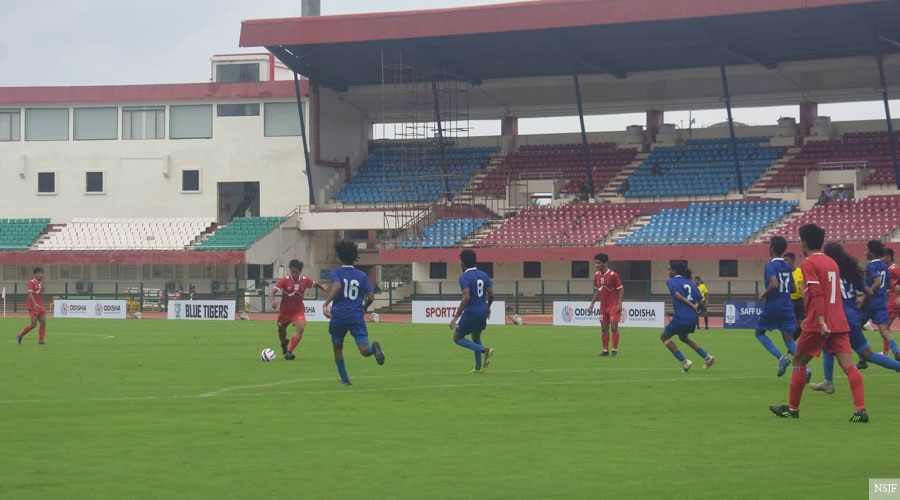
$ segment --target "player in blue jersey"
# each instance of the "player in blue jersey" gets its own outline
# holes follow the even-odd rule
[[[691,279],[691,273],[684,261],[672,260],[670,264],[669,274],[670,278],[667,282],[667,286],[672,296],[674,313],[673,317],[662,333],[660,339],[666,347],[682,365],[682,373],[688,372],[693,363],[683,355],[672,340],[672,336],[678,336],[681,341],[689,346],[699,355],[705,359],[704,369],[711,367],[715,361],[714,357],[708,354],[705,350],[688,336],[695,331],[697,320],[697,305],[701,298],[700,292],[696,285]]]
[[[374,355],[378,365],[384,365],[385,355],[379,343],[374,341],[370,346],[364,315],[365,311],[374,299],[373,289],[367,275],[353,266],[358,257],[358,250],[356,244],[347,240],[340,240],[335,245],[335,251],[344,266],[331,271],[332,286],[323,306],[323,311],[326,317],[330,318],[329,329],[333,345],[334,359],[343,385],[351,385],[343,357],[343,343],[348,330],[353,337],[361,354],[366,357]]]
[[[900,359],[900,348],[888,328],[888,318],[887,289],[889,285],[889,272],[888,267],[883,261],[885,250],[884,244],[879,240],[870,240],[867,244],[866,257],[869,261],[866,267],[865,283],[874,292],[866,308],[861,310],[860,319],[861,323],[865,324],[870,320],[876,325],[883,339],[887,341],[896,359]],[[862,358],[857,366],[859,370],[867,368],[867,362]]]
[[[486,327],[486,322],[490,317],[490,310],[494,297],[491,279],[486,273],[476,268],[477,260],[476,254],[473,250],[467,249],[460,253],[461,264],[463,271],[459,278],[459,282],[462,292],[462,298],[455,314],[449,325],[454,332],[453,340],[456,344],[473,351],[475,359],[475,367],[472,373],[481,373],[487,368],[494,353],[492,348],[483,346],[481,339],[481,333]],[[472,340],[465,338],[471,334]]]
[[[866,338],[863,333],[860,318],[860,311],[856,301],[859,292],[864,293],[863,308],[870,302],[873,292],[863,281],[863,276],[856,259],[845,253],[841,245],[837,243],[827,243],[824,248],[824,253],[835,261],[839,266],[843,309],[850,327],[850,341],[852,349],[864,360],[900,372],[900,362],[878,353],[872,351]],[[822,354],[823,361],[824,381],[820,383],[809,384],[810,389],[830,394],[834,393],[833,373],[834,369],[834,356],[825,349]]]
[[[764,282],[768,287],[759,295],[758,300],[764,303],[763,312],[759,318],[755,334],[761,345],[779,361],[777,377],[783,376],[787,368],[791,363],[791,357],[796,351],[796,344],[793,338],[797,325],[791,293],[796,291],[791,267],[783,257],[787,244],[786,239],[780,236],[773,236],[770,241],[769,252],[771,259],[765,266],[764,275]],[[776,329],[780,331],[788,353],[782,354],[766,334]]]

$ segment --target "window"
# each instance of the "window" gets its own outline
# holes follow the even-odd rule
[[[11,141],[20,141],[20,109],[0,109],[0,142]]]
[[[217,279],[217,266],[211,265],[188,265],[188,279]],[[222,274],[223,279],[226,274]]]
[[[221,104],[217,105],[217,116],[222,117],[247,116],[259,116],[260,112],[260,105],[257,103],[253,103],[249,104]]]
[[[69,112],[68,108],[52,108],[30,109],[25,109],[25,141],[68,141],[69,137]]]
[[[493,262],[479,262],[476,264],[476,268],[486,273],[488,277],[493,278],[494,271],[493,266],[494,268]]]
[[[74,140],[117,140],[118,108],[112,107],[105,107],[103,108],[74,108],[73,128]]]
[[[719,277],[728,278],[733,278],[738,277],[738,260],[719,260]]]
[[[265,103],[264,108],[264,135],[267,137],[292,136],[301,136],[301,130],[297,106],[296,102],[287,102],[283,103]]]
[[[200,192],[200,170],[182,170],[182,192]]]
[[[50,266],[49,273],[49,279],[54,280],[73,280],[90,279],[90,271],[89,267],[82,264],[59,264]]]
[[[13,280],[29,280],[31,277],[31,270],[33,266],[30,269],[28,265],[20,264],[3,264],[3,279],[8,281]]]
[[[523,274],[524,278],[541,278],[541,262],[523,262]]]
[[[144,280],[151,279],[159,280],[176,279],[181,279],[183,274],[183,265],[163,264],[153,264],[151,265],[143,265],[142,274]]]
[[[260,70],[259,63],[242,63],[240,64],[216,64],[216,83],[222,83],[260,82]]]
[[[580,278],[588,278],[590,270],[588,261],[573,261],[571,264],[571,276],[573,279]]]
[[[212,138],[212,105],[185,105],[183,106],[170,106],[169,131],[169,139],[207,139]]]
[[[165,106],[158,106],[154,107],[122,107],[123,116],[122,121],[122,138],[125,140],[138,140],[161,139],[165,138]]]
[[[37,176],[38,184],[38,194],[56,194],[55,179],[55,172],[38,172]]]
[[[136,265],[108,264],[101,264],[96,266],[97,280],[136,280]]]
[[[104,193],[104,173],[99,171],[93,172],[86,172],[86,176],[85,181],[86,186],[85,193],[97,193],[101,194]]]
[[[447,263],[443,262],[431,262],[430,265],[430,271],[429,275],[430,279],[447,279]]]

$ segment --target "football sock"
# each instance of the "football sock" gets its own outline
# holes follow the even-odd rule
[[[846,371],[851,391],[852,396],[856,410],[860,410],[865,408],[864,384],[862,376],[855,365],[851,365]]]
[[[704,359],[708,358],[709,356],[706,350],[700,346],[698,345],[699,346],[695,349],[694,349],[696,353]]]
[[[46,327],[45,326],[41,326],[39,329],[39,342],[44,342],[45,336]]]
[[[609,350],[610,335],[609,333],[603,333],[602,336],[602,342],[604,352]]]
[[[788,406],[792,409],[799,409],[802,393],[806,383],[807,374],[806,373],[806,367],[802,366],[793,366],[789,392],[789,401]]]
[[[32,330],[32,327],[30,326],[26,326],[18,336],[20,338],[25,336],[26,334]]]
[[[675,358],[679,361],[683,363],[686,359],[684,355],[682,354],[680,350],[677,351],[673,353],[673,354]]]
[[[898,343],[894,338],[887,342],[890,348],[891,352],[896,353],[900,352],[900,347],[898,347]]]
[[[280,343],[282,348],[283,353],[287,352],[287,349],[289,344],[287,339],[286,338],[284,339],[280,339]]]
[[[900,371],[900,362],[890,357],[877,353],[873,352],[868,359],[867,361],[891,370]]]
[[[300,337],[292,337],[290,341],[289,347],[287,349],[288,352],[293,352],[295,348],[296,348],[300,341]]]
[[[823,349],[822,354],[824,379],[828,381],[833,381],[834,363],[834,356],[827,351]]]
[[[473,342],[467,338],[463,337],[458,340],[454,343],[463,347],[480,353],[483,347]]]
[[[785,345],[788,350],[789,354],[793,355],[794,354],[796,353],[796,344],[793,339],[790,339],[785,341]]]
[[[345,362],[342,358],[341,360],[335,360],[336,366],[342,381],[349,382],[349,378],[345,364]]]
[[[778,359],[782,357],[781,353],[774,344],[769,337],[765,334],[756,334],[756,338],[765,349]]]
[[[374,350],[373,343],[371,344],[369,344],[366,350],[366,355],[367,357],[373,355],[374,355]]]
[[[614,350],[618,350],[618,346],[620,337],[620,333],[612,333],[612,349]]]
[[[708,318],[707,316],[704,316],[704,324],[707,329],[709,324]]]
[[[475,368],[479,370],[482,366],[482,351],[477,349],[474,353],[475,363]]]

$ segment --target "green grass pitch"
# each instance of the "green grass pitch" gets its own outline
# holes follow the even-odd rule
[[[0,497],[4,499],[218,499],[283,498],[301,499],[584,498],[867,498],[868,478],[900,476],[892,451],[900,417],[899,374],[873,366],[864,372],[871,424],[848,423],[853,408],[846,381],[839,369],[834,396],[805,390],[800,420],[780,420],[766,406],[786,402],[789,377],[775,378],[776,362],[747,331],[710,330],[694,335],[718,360],[708,372],[693,351],[684,351],[696,363],[689,374],[680,374],[680,365],[659,342],[657,330],[624,329],[618,358],[598,358],[599,329],[543,326],[488,327],[483,340],[497,352],[488,373],[472,375],[472,353],[454,345],[445,325],[369,324],[372,339],[381,341],[388,359],[382,367],[347,344],[345,353],[353,387],[340,387],[325,323],[310,323],[293,363],[282,360],[272,322],[201,322],[50,319],[46,347],[38,347],[36,330],[18,347],[13,339],[26,320],[0,319],[7,338],[0,341]],[[258,352],[268,346],[279,352],[276,362],[261,363]],[[813,360],[814,380],[821,380],[821,362]]]

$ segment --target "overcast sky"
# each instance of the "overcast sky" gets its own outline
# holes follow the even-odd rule
[[[216,54],[261,51],[257,48],[241,49],[238,44],[242,20],[300,16],[301,0],[0,0],[0,86],[57,86],[204,82],[210,79],[210,56]],[[510,3],[514,0],[321,0],[321,15],[328,15]],[[884,118],[883,106],[878,102],[843,105],[820,105],[819,115],[830,115],[836,120]],[[736,110],[734,119],[751,124],[774,124],[779,116],[797,116],[796,106],[756,111]],[[629,123],[643,123],[643,114],[588,119],[588,128],[594,130],[622,130]],[[725,120],[724,110],[695,112],[696,126],[705,126]],[[686,113],[666,113],[666,121],[688,128]],[[559,121],[559,131],[576,131],[577,121]],[[529,120],[520,121],[520,134],[535,133]],[[549,122],[536,120],[533,125],[542,131]],[[897,101],[892,101],[894,117],[900,113]],[[486,128],[482,133],[499,134],[499,123],[495,131]]]

